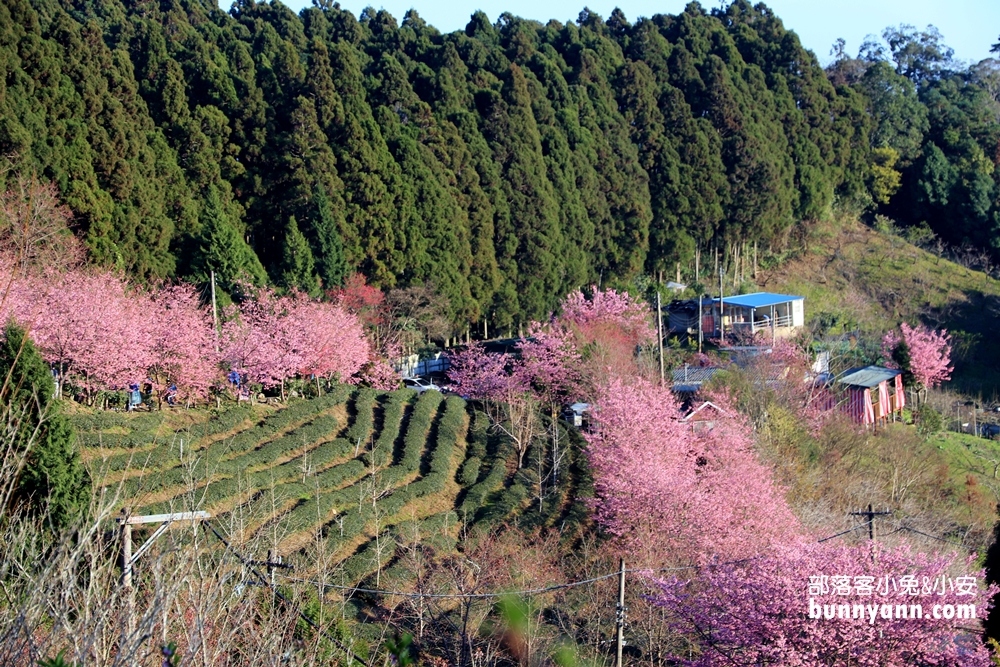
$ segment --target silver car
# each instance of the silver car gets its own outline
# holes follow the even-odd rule
[[[420,378],[411,377],[403,379],[404,386],[415,390],[419,395],[428,390],[442,391],[440,390],[442,389],[431,381]]]

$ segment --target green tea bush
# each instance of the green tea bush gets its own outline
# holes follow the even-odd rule
[[[253,412],[250,406],[242,405],[229,407],[215,412],[209,420],[191,425],[185,433],[193,440],[211,436],[226,432],[235,428],[245,421],[253,417]]]
[[[356,393],[353,404],[355,414],[353,422],[347,432],[345,437],[352,442],[366,444],[371,437],[374,423],[373,411],[377,400],[377,391],[368,387],[359,389]]]
[[[478,479],[481,465],[481,461],[477,456],[473,456],[466,459],[461,468],[458,474],[458,482],[463,487],[469,487],[475,484]]]
[[[289,497],[297,496],[305,499],[287,513],[284,518],[289,529],[295,531],[304,530],[318,523],[320,528],[335,508],[353,505],[356,510],[359,498],[359,490],[352,485],[345,488],[339,488],[348,482],[360,480],[367,472],[363,462],[357,459],[335,466],[301,482],[283,485],[281,491]]]
[[[486,476],[469,488],[462,501],[460,511],[464,516],[473,517],[486,502],[489,495],[502,487],[507,474],[508,458],[516,455],[512,446],[504,439],[497,449],[497,453],[492,460]]]
[[[406,432],[404,436],[402,456],[398,464],[387,469],[383,473],[383,481],[388,484],[394,484],[418,470],[426,441],[435,415],[443,399],[442,395],[436,391],[426,391],[418,398],[406,426]]]
[[[398,390],[388,394],[388,400],[383,404],[382,428],[371,450],[365,454],[366,464],[381,468],[389,465],[392,461],[395,444],[400,432],[404,410],[413,395],[410,390]]]
[[[328,416],[319,418],[305,425],[305,431],[297,437],[294,431],[269,443],[269,439],[292,424],[302,421],[315,414],[342,402],[343,394],[332,392],[318,399],[294,401],[286,408],[270,415],[257,426],[240,432],[231,437],[216,442],[198,453],[198,458],[190,465],[178,465],[169,469],[126,480],[123,484],[126,497],[134,496],[141,490],[149,492],[187,484],[194,480],[204,479],[208,474],[234,474],[250,465],[260,465],[283,453],[302,445],[307,437],[320,437],[319,430],[328,432],[337,428],[336,420]],[[265,446],[261,443],[272,444],[263,454],[259,453]],[[238,456],[250,451],[250,456]]]
[[[315,490],[317,483],[323,488],[336,487],[348,479],[355,478],[364,471],[359,461],[348,467],[335,466],[318,474],[314,472],[307,477],[309,482],[288,483],[307,474],[303,470],[304,461],[314,471],[330,462],[352,454],[355,446],[344,439],[338,439],[323,443],[300,456],[275,466],[244,475],[239,472],[253,466],[253,456],[259,456],[258,451],[230,461],[224,461],[216,470],[216,474],[223,468],[229,469],[235,466],[235,470],[230,470],[232,477],[211,482],[203,492],[204,506],[209,506],[236,495],[240,491],[268,489],[276,484],[276,495],[279,502],[290,497],[298,496]],[[286,441],[292,443],[317,425],[322,420],[335,420],[331,417],[322,417],[270,444]],[[162,510],[164,503],[149,507],[150,513]],[[327,424],[327,432],[335,432],[335,424]],[[240,467],[241,462],[248,464]]]
[[[374,538],[364,545],[354,554],[344,561],[343,566],[345,580],[353,584],[358,584],[369,574],[374,572],[377,568],[386,566],[392,561],[395,555],[395,539],[392,531],[385,531],[379,535],[378,542]]]

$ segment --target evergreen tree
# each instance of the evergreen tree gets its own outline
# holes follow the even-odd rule
[[[311,296],[318,296],[320,289],[320,283],[315,271],[315,262],[307,240],[298,227],[295,217],[291,216],[288,220],[283,241],[281,264],[279,268],[280,282],[286,289],[298,289]]]
[[[331,137],[335,142],[340,173],[348,193],[345,199],[345,217],[353,237],[344,239],[349,263],[360,265],[376,286],[392,287],[404,267],[403,242],[401,238],[407,231],[400,218],[409,211],[398,199],[405,194],[397,165],[390,154],[366,98],[358,51],[348,43],[336,43],[331,51],[331,62],[338,94],[344,105],[344,122]]]
[[[210,279],[210,272],[214,270],[217,286],[233,295],[239,283],[245,281],[259,286],[267,283],[267,275],[257,256],[231,223],[222,205],[218,190],[213,185],[209,190],[200,219],[202,227],[196,241],[191,276],[196,282],[205,283]]]
[[[283,284],[288,220],[294,216],[313,256],[315,276],[332,288],[354,267],[380,289],[434,280],[458,328],[486,317],[493,332],[547,313],[567,291],[589,282],[627,280],[640,271],[670,272],[712,246],[732,252],[748,242],[777,242],[795,221],[825,214],[837,196],[853,199],[874,190],[882,211],[905,223],[928,220],[945,241],[993,248],[999,227],[996,102],[999,78],[984,64],[957,74],[937,31],[899,27],[884,32],[886,44],[852,60],[842,53],[828,74],[768,7],[742,0],[709,11],[692,2],[678,16],[658,15],[631,24],[620,10],[606,20],[586,9],[575,22],[542,24],[505,13],[494,23],[477,11],[463,31],[442,35],[411,10],[400,24],[386,11],[366,10],[359,19],[327,0],[296,15],[280,4],[237,2],[228,12],[203,2],[133,3],[111,0],[73,5],[11,0],[0,8],[0,154],[18,154],[23,167],[53,178],[95,263],[118,266],[144,281],[179,275],[206,279],[213,269],[231,290],[236,279],[265,282],[264,264]],[[891,168],[887,148],[900,156]]]
[[[509,321],[524,318],[543,318],[555,307],[563,287],[564,265],[562,259],[563,238],[559,223],[558,208],[551,183],[547,176],[539,131],[531,111],[531,100],[524,71],[513,63],[504,75],[503,96],[491,99],[485,119],[489,136],[494,142],[494,158],[503,168],[505,194],[510,206],[510,227],[496,229],[503,250],[498,260],[510,283],[516,285],[517,310],[501,314]],[[513,304],[500,302],[498,309],[509,309]]]
[[[74,445],[74,434],[67,418],[61,414],[56,400],[52,398],[54,384],[52,374],[23,329],[9,323],[5,328],[0,349],[0,374],[3,383],[0,392],[7,422],[6,437],[14,439],[13,450],[25,454],[25,462],[16,481],[12,502],[32,515],[43,517],[48,525],[55,529],[68,525],[88,506],[91,492],[90,478]]]
[[[317,271],[325,289],[329,289],[341,286],[348,273],[348,266],[345,259],[344,250],[338,223],[329,201],[322,187],[317,184],[313,192],[313,200],[314,210],[308,224],[308,236],[313,249],[313,255],[316,260]]]

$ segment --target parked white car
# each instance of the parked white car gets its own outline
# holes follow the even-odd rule
[[[403,379],[404,386],[415,390],[419,394],[429,390],[441,391],[441,388],[432,382],[421,378],[412,377]]]

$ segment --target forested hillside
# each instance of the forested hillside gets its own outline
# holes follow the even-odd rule
[[[694,2],[681,14],[629,22],[618,10],[606,20],[584,9],[576,23],[536,23],[505,14],[494,23],[478,12],[462,32],[443,35],[409,11],[401,23],[384,11],[354,15],[325,0],[297,15],[279,3],[236,2],[227,13],[210,1],[10,0],[0,6],[0,149],[16,167],[55,181],[95,262],[118,266],[145,281],[174,276],[202,282],[213,269],[227,290],[240,278],[318,294],[357,270],[382,289],[430,283],[446,298],[456,331],[487,318],[491,327],[507,327],[546,315],[568,291],[590,283],[628,280],[642,272],[691,272],[695,255],[717,249],[730,258],[753,245],[778,245],[797,221],[821,216],[836,199],[856,205],[874,201],[907,223],[929,222],[950,244],[971,241],[989,249],[996,215],[997,128],[990,66],[954,74],[947,59],[910,53],[922,36],[914,33],[853,59],[843,56],[827,73],[771,11],[741,0],[711,13]]]

